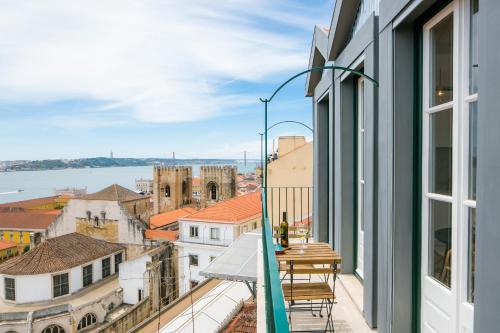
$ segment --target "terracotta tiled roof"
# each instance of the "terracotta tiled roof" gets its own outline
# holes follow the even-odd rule
[[[157,240],[161,240],[176,241],[178,238],[178,231],[162,230],[153,230],[150,229],[146,230],[145,235],[147,239]]]
[[[0,229],[11,229],[34,230],[45,230],[50,224],[56,220],[60,213],[60,211],[55,212],[51,211],[47,212],[38,212],[34,213],[30,212],[0,212]]]
[[[181,218],[183,218],[198,211],[193,208],[189,207],[185,207],[165,213],[160,214],[151,216],[150,221],[150,225],[152,229],[156,229],[173,223],[177,221]]]
[[[11,259],[0,265],[0,274],[19,275],[30,275],[51,273],[69,269],[125,249],[123,246],[75,233],[65,235],[49,239],[41,243],[33,249],[22,255]]]
[[[18,245],[14,242],[6,240],[0,240],[0,250],[3,250],[15,247]]]
[[[107,187],[97,192],[83,196],[78,199],[89,200],[96,200],[115,201],[122,202],[143,199],[147,197],[134,192],[117,184],[112,185]]]
[[[241,310],[237,313],[233,319],[224,330],[223,333],[252,333],[257,332],[257,322],[256,305],[253,303],[246,303]]]
[[[255,192],[247,194],[231,199],[221,201],[207,208],[201,210],[181,220],[197,221],[223,223],[227,223],[234,224],[243,223],[253,218],[255,218],[261,215],[261,192]]]
[[[200,177],[196,177],[192,178],[192,185],[195,186],[200,186],[201,182],[201,181]]]
[[[20,201],[1,204],[0,203],[0,208],[10,207],[19,208],[29,208],[42,205],[49,204],[54,204],[56,200],[60,197],[58,196],[53,196],[49,197],[45,197],[27,200]]]

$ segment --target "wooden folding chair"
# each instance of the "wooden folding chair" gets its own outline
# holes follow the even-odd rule
[[[322,312],[324,307],[326,311],[327,317],[325,329],[318,332],[334,332],[334,328],[332,315],[335,298],[335,286],[337,270],[337,265],[330,267],[322,267],[304,268],[296,267],[291,263],[288,271],[290,275],[290,283],[283,283],[282,286],[285,300],[288,304],[289,320],[291,332],[316,332],[309,330],[305,331],[297,330],[293,331],[291,313],[298,311],[310,311],[315,317],[314,310],[319,312],[320,317],[323,317]],[[294,274],[322,274],[326,277],[325,282],[305,283],[295,283],[293,278]],[[333,288],[328,283],[330,274],[333,276]],[[303,303],[305,301],[308,303]]]

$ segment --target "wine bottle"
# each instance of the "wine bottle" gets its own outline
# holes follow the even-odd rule
[[[289,238],[288,231],[289,227],[287,219],[287,213],[285,212],[283,212],[283,216],[282,221],[280,225],[280,241],[281,245],[283,248],[287,248],[289,245]]]

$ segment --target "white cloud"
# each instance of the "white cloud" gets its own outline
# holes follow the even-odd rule
[[[297,8],[281,3],[261,0],[221,1],[106,0],[67,1],[63,0],[27,1],[3,0],[0,15],[0,77],[0,100],[7,102],[48,102],[72,99],[91,100],[100,104],[93,111],[104,114],[111,111],[123,110],[125,116],[137,121],[166,123],[198,120],[218,115],[225,110],[236,109],[257,102],[256,96],[227,93],[225,83],[231,80],[259,82],[277,73],[305,67],[309,50],[303,47],[304,40],[291,31],[312,31],[314,21],[307,14],[308,8]],[[270,29],[271,25],[282,25],[280,31]],[[290,32],[282,30],[284,25]]]

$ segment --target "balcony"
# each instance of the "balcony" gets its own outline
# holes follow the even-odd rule
[[[316,253],[319,258],[313,265],[303,265],[299,261],[293,269],[293,262],[283,262],[283,255],[275,255],[276,233],[275,227],[280,224],[275,219],[285,211],[290,213],[289,223],[291,228],[301,214],[296,215],[290,212],[297,211],[297,206],[308,206],[312,200],[312,189],[309,189],[311,196],[307,198],[307,202],[293,200],[293,205],[285,205],[288,209],[283,210],[282,205],[276,206],[276,196],[286,195],[292,193],[290,188],[272,189],[268,188],[267,195],[263,190],[263,223],[262,246],[259,256],[258,267],[258,291],[257,300],[258,332],[277,332],[281,333],[296,332],[367,332],[373,332],[364,321],[359,298],[352,291],[359,287],[359,282],[350,275],[340,275],[340,257],[336,259],[339,264],[325,265],[330,257],[337,258],[333,251],[327,244],[315,242],[312,237],[296,236],[291,233],[289,253],[295,248],[312,248],[311,253]],[[309,216],[301,226],[307,228],[307,234],[311,236],[313,227],[312,210],[305,215]],[[305,294],[312,295],[314,288],[324,288],[315,295],[321,300],[309,301],[307,296],[301,297],[301,287],[306,289]],[[331,320],[328,324],[328,298],[334,300],[331,304]],[[311,303],[316,303],[312,312],[310,309]],[[270,219],[271,215],[275,218],[274,222]],[[311,255],[304,251],[304,256]],[[295,289],[290,290],[291,283]],[[294,292],[295,298],[291,297]]]

